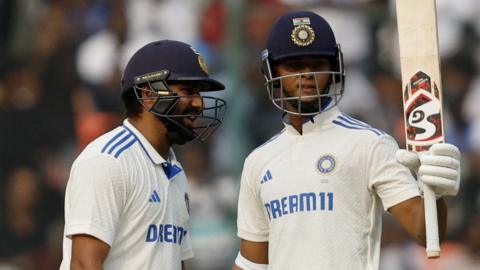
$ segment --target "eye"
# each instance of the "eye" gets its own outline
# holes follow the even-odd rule
[[[199,95],[200,93],[200,89],[196,87],[188,86],[181,88],[181,91],[184,95],[191,96]]]
[[[319,59],[293,59],[287,60],[281,64],[281,66],[285,71],[290,72],[298,72],[302,71],[307,68],[311,70],[312,71],[327,71],[331,70],[331,66],[330,62],[326,59],[321,58]]]
[[[325,60],[317,60],[312,64],[312,68],[316,71],[326,71],[331,70],[331,65],[329,61]]]
[[[286,61],[284,64],[284,68],[287,70],[292,71],[297,71],[302,69],[304,65],[303,64],[301,61],[291,60],[290,61]]]

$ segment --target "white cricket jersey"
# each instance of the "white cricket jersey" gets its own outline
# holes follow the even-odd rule
[[[303,135],[299,134],[292,126],[288,125],[277,135],[252,152],[246,159],[242,175],[238,207],[238,236],[243,239],[256,242],[269,242],[269,270],[295,269],[377,270],[379,263],[382,211],[420,194],[415,180],[407,168],[396,162],[395,153],[398,147],[393,138],[382,132],[344,114],[335,107],[314,117],[303,125]]]
[[[188,206],[187,180],[181,166],[175,159],[171,150],[171,162],[166,162],[138,130],[125,119],[123,125],[103,135],[88,145],[74,162],[66,189],[65,204],[65,224],[63,246],[63,259],[60,269],[70,269],[72,234],[87,234],[95,237],[110,245],[110,250],[104,264],[104,269],[147,269],[180,270],[182,261],[193,257],[188,224],[189,219]]]

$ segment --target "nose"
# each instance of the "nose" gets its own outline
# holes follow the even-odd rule
[[[313,78],[313,73],[311,73],[315,71],[315,69],[310,66],[304,66],[301,71],[301,73],[308,73],[304,75],[303,76],[303,77],[308,78]]]
[[[305,65],[302,70],[302,72],[313,72],[314,70],[311,66],[307,65]]]
[[[191,106],[197,110],[199,112],[201,112],[203,109],[203,99],[199,93],[194,93],[196,94],[192,95]]]

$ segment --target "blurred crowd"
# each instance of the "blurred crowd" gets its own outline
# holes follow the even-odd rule
[[[63,230],[63,197],[71,163],[84,146],[97,136],[121,123],[124,113],[119,94],[119,84],[125,62],[140,47],[150,41],[162,39],[175,39],[190,43],[205,56],[211,75],[225,84],[228,90],[221,94],[228,104],[227,114],[222,127],[206,144],[194,143],[175,148],[191,182],[191,231],[196,258],[188,262],[188,270],[229,269],[238,251],[235,221],[237,194],[243,161],[247,154],[282,128],[281,115],[268,100],[260,70],[260,56],[269,28],[277,17],[291,9],[307,9],[317,12],[329,21],[344,52],[347,76],[345,94],[340,106],[345,112],[393,135],[403,147],[404,141],[399,63],[394,0],[201,0],[0,0],[0,270],[33,269],[59,269]],[[423,248],[416,246],[389,216],[385,214],[381,269],[408,270],[480,269],[480,104],[480,6],[477,0],[437,0],[437,4],[447,141],[458,146],[462,152],[462,185],[459,196],[448,199],[449,210],[447,239],[442,247],[442,259],[426,260]]]

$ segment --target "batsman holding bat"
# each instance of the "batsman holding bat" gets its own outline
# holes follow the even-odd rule
[[[306,11],[296,11],[284,15],[273,25],[268,38],[267,46],[262,55],[263,71],[269,96],[274,105],[284,113],[284,129],[249,155],[245,162],[242,175],[238,206],[238,235],[241,239],[240,249],[233,269],[255,270],[266,269],[333,269],[337,270],[368,269],[378,269],[380,252],[381,224],[383,211],[388,211],[420,245],[425,245],[425,222],[423,194],[423,187],[427,186],[435,192],[440,236],[445,236],[447,209],[442,195],[456,195],[460,184],[459,151],[454,145],[443,143],[435,144],[421,155],[400,149],[391,136],[340,111],[337,106],[343,94],[345,75],[341,50],[328,23],[317,14]]]

